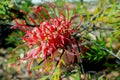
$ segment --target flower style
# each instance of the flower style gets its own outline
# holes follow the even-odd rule
[[[79,47],[77,43],[76,44],[76,40],[73,35],[75,33],[79,30],[77,29],[73,29],[72,24],[72,18],[73,20],[76,16],[75,14],[71,19],[67,19],[67,18],[61,11],[59,16],[57,16],[54,14],[55,15],[54,18],[51,17],[49,13],[43,6],[39,6],[34,9],[35,14],[37,18],[37,21],[32,18],[32,16],[27,16],[29,17],[29,21],[35,25],[33,28],[31,25],[28,26],[26,21],[25,20],[21,20],[21,23],[19,20],[15,19],[16,25],[11,28],[17,28],[23,31],[25,35],[23,37],[23,42],[27,43],[30,50],[27,53],[26,51],[26,56],[23,58],[18,58],[21,60],[29,60],[30,58],[30,61],[28,65],[28,72],[30,72],[30,69],[31,65],[35,59],[40,58],[45,59],[43,60],[47,59],[48,56],[53,56],[51,57],[55,58],[55,54],[62,54],[59,50],[60,48],[63,52],[64,50],[66,54],[74,55],[78,55],[79,54],[75,54],[75,46],[77,46]],[[43,14],[43,12],[47,14],[48,20]],[[39,18],[39,13],[42,18],[42,20],[40,19]],[[40,25],[36,25],[39,23],[40,23]],[[80,34],[79,32],[78,34]],[[81,25],[81,22],[80,23]]]

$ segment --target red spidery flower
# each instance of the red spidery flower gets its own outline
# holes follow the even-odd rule
[[[59,50],[60,48],[63,52],[64,50],[64,53],[72,55],[77,55],[79,54],[75,54],[75,46],[78,46],[77,42],[76,44],[76,39],[72,36],[74,33],[78,31],[78,29],[73,29],[73,27],[71,25],[73,24],[72,21],[78,15],[75,15],[69,19],[61,12],[58,13],[60,13],[58,17],[54,12],[54,17],[52,18],[47,10],[47,9],[42,6],[40,6],[35,8],[34,7],[34,12],[37,19],[34,19],[32,16],[28,15],[27,15],[29,19],[29,23],[34,24],[34,27],[31,26],[33,25],[28,25],[27,21],[23,20],[21,20],[15,19],[16,25],[11,27],[13,28],[17,28],[23,31],[25,35],[24,34],[23,41],[23,42],[27,43],[30,50],[26,52],[26,56],[23,58],[21,58],[19,57],[20,60],[30,60],[28,64],[28,72],[30,72],[30,68],[34,60],[38,59],[36,58],[41,58],[45,61],[46,61],[48,56],[53,56],[51,57],[55,58],[55,54],[62,54]],[[77,26],[80,26],[81,22],[80,20],[80,24]],[[47,18],[46,20],[46,16],[47,14]],[[37,24],[39,23],[40,25]],[[78,34],[80,34],[79,32]],[[39,17],[40,16],[42,17]]]

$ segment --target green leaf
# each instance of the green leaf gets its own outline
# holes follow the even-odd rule
[[[97,59],[97,56],[96,56],[92,59],[95,60]]]
[[[86,54],[90,57],[91,56],[93,56],[91,54],[87,52]]]
[[[55,8],[56,17],[57,16],[59,16],[59,12],[58,8]]]

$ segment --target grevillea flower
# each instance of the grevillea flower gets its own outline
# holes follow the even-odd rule
[[[30,60],[28,64],[28,72],[30,72],[30,68],[34,60],[41,58],[45,61],[46,61],[48,56],[52,56],[52,58],[56,58],[55,54],[62,55],[62,52],[66,53],[64,54],[69,54],[74,56],[75,55],[79,55],[79,51],[78,53],[75,52],[76,46],[80,47],[76,41],[75,37],[73,35],[78,32],[79,32],[77,28],[74,29],[72,25],[73,24],[72,19],[73,19],[77,16],[75,15],[72,16],[74,17],[68,18],[61,12],[58,13],[60,13],[59,16],[54,13],[54,17],[51,17],[49,13],[43,6],[39,6],[39,7],[34,8],[33,12],[34,12],[37,19],[34,19],[32,16],[28,15],[27,14],[29,22],[29,23],[34,24],[34,28],[32,25],[28,25],[28,22],[25,20],[21,20],[15,19],[16,25],[11,27],[13,28],[17,28],[23,31],[24,32],[23,41],[24,42],[28,44],[29,50],[24,54],[27,55],[23,58],[19,57],[20,60]],[[81,24],[81,20],[80,23],[78,26]],[[46,16],[47,14],[47,18],[46,20]],[[81,35],[80,33],[77,34]],[[59,57],[60,59],[60,56]]]

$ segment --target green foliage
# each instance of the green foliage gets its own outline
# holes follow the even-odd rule
[[[27,12],[30,12],[31,9],[30,8],[32,5],[31,0],[16,0],[18,1],[14,0],[15,7],[17,7],[21,10],[23,10]]]
[[[60,68],[57,67],[54,73],[53,74],[52,80],[60,80],[60,76],[61,72]]]
[[[6,44],[13,44],[14,46],[17,46],[20,45],[22,43],[21,38],[23,36],[23,32],[20,31],[13,32],[8,36],[8,38],[6,38],[7,43]],[[13,43],[14,43],[14,44]]]
[[[0,22],[4,20],[8,20],[7,19],[9,20],[9,16],[8,13],[9,15],[8,8],[9,10],[8,6],[10,5],[8,5],[10,2],[10,0],[1,0],[0,5]]]
[[[92,61],[96,62],[96,63],[100,61],[104,58],[105,58],[106,55],[108,58],[109,54],[108,53],[102,50],[99,46],[95,45],[97,43],[98,44],[102,46],[102,47],[106,47],[106,43],[105,39],[100,37],[101,38],[97,38],[96,42],[95,40],[93,43],[89,49],[89,51],[85,52],[87,53],[82,55],[83,58],[87,58],[88,60],[88,61],[92,62]],[[95,44],[94,43],[95,42]]]

